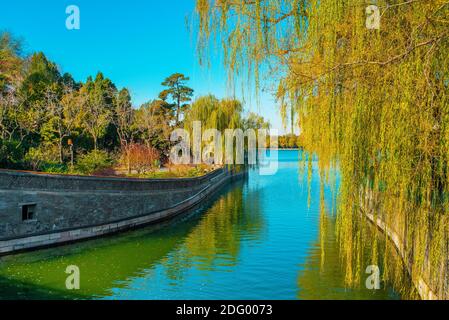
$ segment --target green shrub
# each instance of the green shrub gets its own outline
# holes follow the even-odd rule
[[[84,174],[93,174],[98,171],[99,171],[112,167],[113,162],[106,151],[95,150],[79,157],[77,161],[75,170],[79,173]]]
[[[40,166],[39,170],[47,173],[51,173],[64,174],[69,173],[69,169],[67,165],[66,164],[54,163],[44,163]]]
[[[66,165],[59,163],[59,152],[57,146],[49,145],[45,144],[36,148],[32,147],[28,151],[24,158],[24,160],[26,167],[33,170],[46,172],[51,173],[67,173],[68,169]]]
[[[23,160],[22,162],[24,152],[23,149],[18,141],[9,141],[0,139],[0,168],[19,169],[23,169]]]

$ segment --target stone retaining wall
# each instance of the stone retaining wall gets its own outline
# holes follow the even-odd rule
[[[382,212],[377,212],[377,216],[373,213],[380,210],[373,192],[371,191],[362,189],[361,191],[364,195],[362,202],[360,203],[360,207],[363,213],[367,218],[373,224],[386,234],[396,249],[402,259],[413,284],[422,300],[435,300],[446,299],[445,295],[438,295],[431,287],[429,279],[425,276],[426,272],[422,270],[411,270],[410,259],[406,254],[406,249],[404,240],[395,229],[393,226],[389,226],[382,218]]]
[[[0,171],[0,254],[6,254],[18,251],[86,239],[129,229],[170,218],[194,206],[231,180],[242,177],[246,172],[234,173],[225,169],[218,169],[202,177],[177,179],[132,179],[53,175],[22,172]]]

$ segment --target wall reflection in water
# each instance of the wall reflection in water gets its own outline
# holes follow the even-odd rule
[[[192,212],[179,218],[175,221],[107,238],[66,246],[1,258],[0,263],[0,299],[29,298],[51,299],[68,298],[98,298],[117,295],[122,289],[131,288],[133,292],[141,293],[134,296],[126,296],[127,292],[123,291],[123,298],[164,298],[159,295],[152,295],[152,285],[160,283],[161,271],[169,285],[181,287],[185,273],[193,268],[197,273],[232,268],[238,261],[240,252],[241,238],[257,240],[264,224],[256,202],[252,202],[250,210],[245,210],[243,195],[244,182],[237,182],[209,201]],[[77,265],[81,272],[81,290],[69,291],[65,288],[66,275],[65,270],[68,265]]]

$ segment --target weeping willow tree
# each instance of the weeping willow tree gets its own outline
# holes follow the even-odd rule
[[[185,118],[184,125],[185,129],[189,131],[192,137],[195,134],[194,122],[201,122],[202,137],[200,137],[201,151],[201,158],[204,162],[206,158],[210,164],[221,164],[223,160],[223,152],[219,152],[220,148],[224,150],[225,142],[222,136],[226,129],[230,129],[241,128],[243,121],[242,114],[243,110],[243,106],[238,100],[232,99],[224,99],[220,100],[212,95],[206,95],[198,98],[192,105]],[[207,136],[206,131],[211,130],[218,130],[211,133],[212,134]],[[191,140],[192,149],[198,141]]]
[[[439,298],[449,298],[448,268],[449,198],[449,2],[445,0],[319,0],[197,0],[196,11],[198,16],[199,48],[204,57],[214,40],[223,46],[224,63],[233,77],[248,72],[256,77],[256,85],[263,74],[277,81],[275,93],[281,105],[281,114],[290,108],[297,110],[304,145],[307,151],[318,154],[323,177],[331,168],[338,167],[342,178],[338,211],[337,232],[340,241],[342,258],[346,267],[346,281],[351,284],[359,282],[364,250],[365,230],[367,222],[363,213],[371,214],[373,219],[383,221],[399,238],[406,266],[415,281],[424,278]],[[371,249],[374,263],[379,250],[374,244]],[[372,27],[378,16],[380,25]],[[389,268],[386,258],[383,269]]]
[[[212,95],[206,95],[198,98],[192,105],[189,111],[187,112],[184,125],[187,130],[193,130],[193,121],[201,121],[203,129],[216,129],[222,132],[226,129],[231,129],[240,128],[242,123],[242,118],[243,106],[239,101],[232,99],[224,99],[220,100]]]

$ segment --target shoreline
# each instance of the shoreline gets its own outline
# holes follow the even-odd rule
[[[30,173],[0,172],[0,251],[0,256],[52,246],[57,246],[83,240],[95,238],[130,230],[168,220],[196,206],[226,185],[247,175],[247,171],[236,172],[225,169],[218,169],[201,177],[172,179],[129,179],[82,176],[78,177],[68,176],[38,175]],[[31,217],[27,220],[23,213],[30,209]]]

